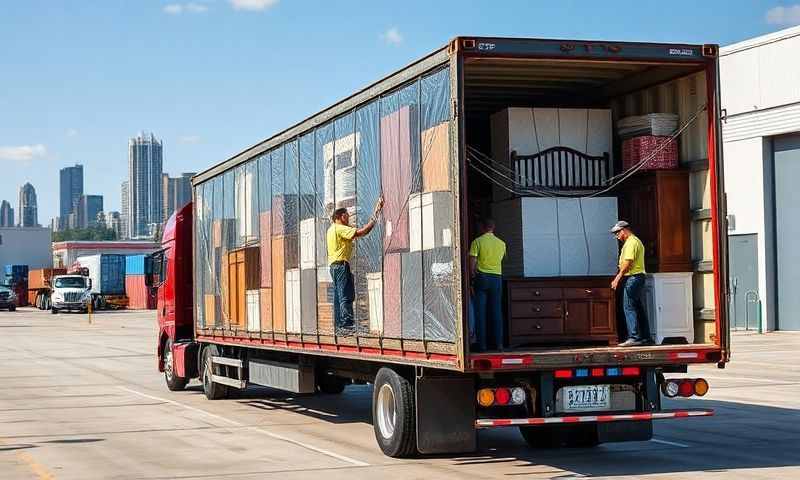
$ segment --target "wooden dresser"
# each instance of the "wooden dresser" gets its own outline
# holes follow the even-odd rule
[[[622,184],[619,189],[619,217],[629,222],[634,232],[641,240],[645,247],[646,269],[648,273],[663,272],[692,272],[690,230],[689,175],[688,170],[661,170],[638,173]]]
[[[615,292],[610,288],[611,277],[594,277],[527,278],[508,279],[506,285],[509,346],[514,347],[547,343],[596,343],[615,346],[618,342],[616,324]]]

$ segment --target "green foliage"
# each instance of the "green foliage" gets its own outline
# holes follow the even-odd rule
[[[115,232],[113,230],[98,226],[85,229],[71,229],[57,232],[53,232],[52,239],[53,242],[90,240],[91,241],[117,240]]]

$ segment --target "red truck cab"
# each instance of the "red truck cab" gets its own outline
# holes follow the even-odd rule
[[[190,367],[196,364],[192,359],[197,347],[193,342],[192,245],[192,203],[188,203],[169,218],[165,225],[162,237],[162,249],[149,256],[146,269],[148,285],[152,288],[157,288],[157,316],[159,329],[157,350],[159,371],[164,372],[169,389],[178,390],[182,389],[193,375]]]

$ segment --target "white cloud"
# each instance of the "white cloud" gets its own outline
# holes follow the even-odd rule
[[[775,7],[767,11],[766,15],[765,15],[767,23],[777,25],[785,25],[787,26],[800,24],[800,4],[788,6],[787,7],[781,6]]]
[[[196,144],[201,142],[202,138],[198,135],[185,135],[178,138],[178,142],[181,144]]]
[[[380,35],[381,39],[387,43],[393,45],[398,45],[402,43],[404,39],[402,35],[397,27],[392,27]]]
[[[66,131],[67,138],[68,137],[74,137],[78,135],[78,130],[73,128],[71,128]]]
[[[182,4],[177,3],[165,5],[163,11],[168,14],[175,15],[179,15],[185,12],[188,13],[204,13],[208,11],[208,7],[202,4],[193,2]]]
[[[259,11],[264,10],[273,6],[277,4],[279,0],[228,0],[235,10],[240,10]]]
[[[45,146],[41,144],[37,144],[35,145],[9,146],[0,146],[0,160],[27,162],[34,159],[43,157],[47,154],[47,150]]]

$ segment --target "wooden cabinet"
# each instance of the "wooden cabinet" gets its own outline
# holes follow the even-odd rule
[[[611,277],[571,277],[557,279],[525,278],[508,280],[506,286],[508,294],[507,299],[509,343],[511,347],[549,343],[558,344],[591,342],[614,345],[617,341],[614,292],[610,288]]]
[[[685,170],[661,170],[641,173],[633,176],[621,185],[619,192],[619,206],[620,218],[629,222],[636,235],[641,239],[645,247],[646,268],[647,272],[692,272],[691,257],[689,187],[689,172]]]

